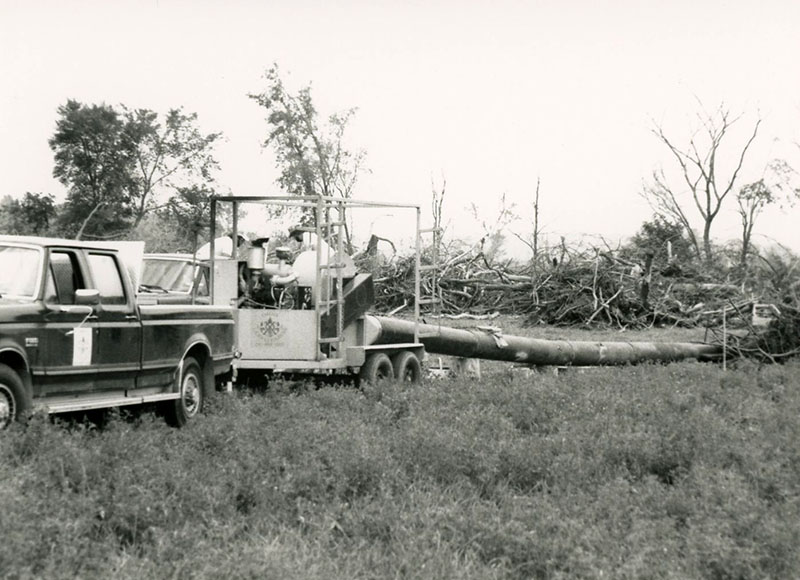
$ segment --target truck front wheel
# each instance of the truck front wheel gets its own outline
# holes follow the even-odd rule
[[[204,388],[201,367],[194,358],[188,357],[184,360],[180,380],[180,398],[166,403],[165,413],[167,422],[176,427],[182,427],[201,412],[204,404]]]
[[[5,364],[0,364],[0,430],[8,427],[13,421],[23,419],[28,409],[27,399],[24,384],[16,372]]]

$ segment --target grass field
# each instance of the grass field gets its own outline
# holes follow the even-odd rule
[[[263,393],[238,392],[216,396],[206,416],[182,430],[171,429],[149,412],[133,418],[113,417],[101,428],[37,418],[26,428],[16,426],[2,434],[0,458],[0,575],[9,578],[432,578],[731,578],[800,578],[800,364],[765,367],[744,363],[724,373],[718,366],[688,363],[526,375],[491,366],[480,381],[460,379],[431,381],[415,387],[327,387],[316,391],[303,384],[276,383]]]

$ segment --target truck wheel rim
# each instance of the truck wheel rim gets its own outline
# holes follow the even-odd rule
[[[196,414],[199,407],[200,396],[200,387],[199,382],[194,374],[189,374],[185,377],[182,392],[183,402],[186,414],[189,416]]]
[[[14,398],[9,388],[4,384],[0,384],[0,428],[4,428],[10,424],[15,414],[15,409]]]

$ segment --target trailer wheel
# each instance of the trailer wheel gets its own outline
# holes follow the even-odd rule
[[[177,427],[182,427],[190,420],[197,416],[202,410],[204,402],[204,390],[203,377],[200,365],[194,358],[188,357],[184,360],[180,380],[180,398],[165,403],[165,418],[170,425]]]
[[[359,373],[359,382],[375,384],[383,380],[391,380],[394,376],[394,369],[392,362],[386,354],[382,353],[375,353],[368,356],[365,363],[362,367]]]
[[[399,381],[409,383],[420,383],[422,374],[421,364],[417,356],[412,351],[402,351],[395,355],[392,360],[395,378]]]
[[[29,408],[29,403],[22,380],[16,372],[5,364],[0,364],[0,429],[7,428],[14,420],[22,420],[25,416]]]

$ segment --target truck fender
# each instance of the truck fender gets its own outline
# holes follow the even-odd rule
[[[27,373],[30,368],[26,352],[16,343],[6,338],[2,338],[0,341],[0,361],[8,355],[19,357],[22,363],[23,369]],[[17,367],[17,365],[8,365],[13,367]]]
[[[6,338],[0,339],[0,363],[6,364],[18,374],[24,385],[29,401],[33,394],[33,389],[29,363],[26,353],[18,344]]]
[[[187,356],[195,356],[202,367],[204,382],[204,388],[207,392],[214,389],[214,380],[212,352],[209,342],[203,334],[199,333],[189,337],[183,351],[183,353],[178,362],[174,374],[177,385],[181,385],[183,380],[182,373],[184,362]],[[198,357],[195,353],[199,350],[204,351],[205,357]]]

